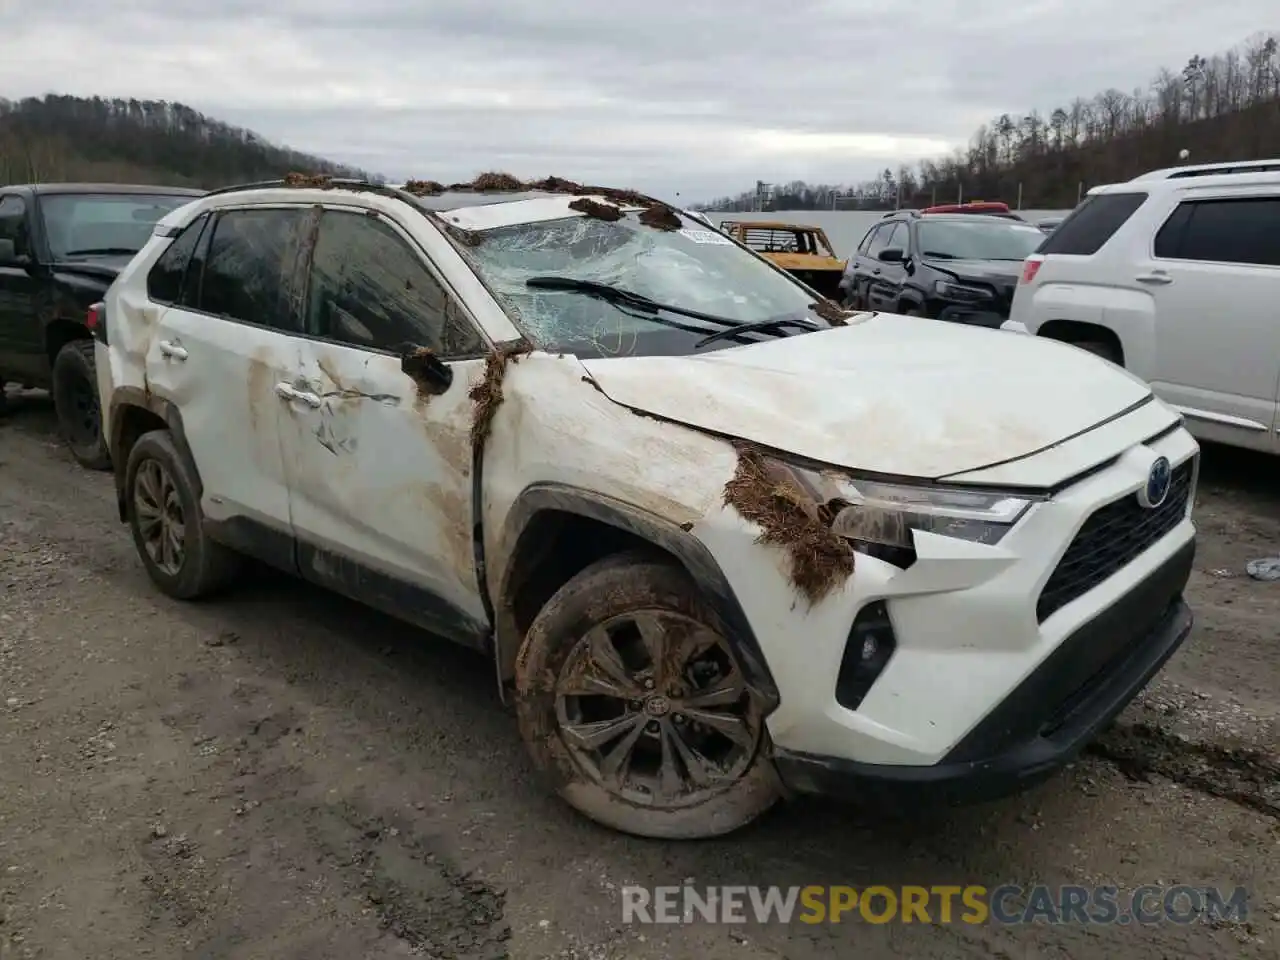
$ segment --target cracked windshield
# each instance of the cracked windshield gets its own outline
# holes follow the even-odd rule
[[[613,222],[584,216],[484,230],[478,247],[459,246],[519,326],[544,347],[598,356],[673,354],[709,350],[827,326],[809,307],[817,298],[795,282],[732,243],[726,236],[687,217],[679,230],[660,230],[641,224],[633,213]],[[659,303],[715,318],[708,320],[573,290],[531,287],[529,281],[545,277],[568,278],[615,287]],[[785,319],[796,322],[742,334],[742,339],[720,339],[699,348],[699,341],[732,325]]]

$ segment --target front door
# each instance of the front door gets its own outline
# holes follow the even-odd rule
[[[1275,293],[1280,286],[1280,190],[1275,196],[1211,197],[1183,200],[1157,232],[1151,257],[1139,262],[1131,283],[1150,294],[1154,302],[1156,353],[1150,380],[1158,395],[1184,412],[1200,436],[1269,451],[1277,450],[1276,417],[1277,377],[1280,372],[1280,322]]]
[[[306,235],[307,208],[226,209],[206,228],[193,257],[182,302],[161,311],[147,349],[146,368],[150,390],[176,404],[203,485],[202,508],[206,518],[218,525],[218,537],[281,567],[292,568],[293,546],[280,433],[280,401],[276,386],[301,374],[307,345],[300,337],[303,310],[294,280],[298,246]]]
[[[41,326],[37,316],[37,297],[39,280],[28,267],[11,262],[0,262],[0,384],[6,378],[43,386],[48,373],[48,362],[44,355]],[[0,195],[0,240],[6,249],[11,245],[15,257],[32,257],[28,217],[30,213],[21,197],[15,194]]]
[[[397,223],[365,211],[325,210],[316,239],[307,300],[308,340],[303,375],[281,385],[282,436],[301,571],[306,577],[455,640],[478,644],[487,633],[488,618],[480,597],[475,563],[470,385],[482,374],[486,346],[476,328],[434,274],[423,252]],[[409,374],[401,368],[411,347],[430,349],[435,359]]]

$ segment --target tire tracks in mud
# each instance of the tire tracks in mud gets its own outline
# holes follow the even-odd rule
[[[1194,740],[1151,723],[1140,722],[1118,723],[1103,733],[1085,749],[1085,753],[1109,762],[1130,780],[1145,783],[1158,776],[1206,795],[1227,800],[1280,821],[1280,756],[1263,750]]]

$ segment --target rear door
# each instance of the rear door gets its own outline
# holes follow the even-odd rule
[[[1155,359],[1150,380],[1161,397],[1182,410],[1202,436],[1268,451],[1277,450],[1276,409],[1280,362],[1280,184],[1266,194],[1219,191],[1218,196],[1197,193],[1180,201],[1155,234],[1149,257],[1139,264],[1136,280],[1148,289],[1155,303]]]
[[[31,383],[43,385],[48,366],[44,353],[40,323],[37,318],[37,297],[39,280],[25,267],[11,261],[0,263],[0,372],[13,379],[29,378]],[[12,242],[15,255],[31,257],[29,218],[33,213],[19,194],[0,192],[0,240]]]
[[[487,342],[406,226],[370,209],[327,209],[320,222],[309,281],[303,375],[291,384],[301,399],[281,404],[283,445],[301,572],[307,578],[461,642],[480,642],[489,622],[480,597],[475,561],[470,386],[481,377]],[[435,357],[434,380],[415,379],[401,369],[406,355],[424,347]]]
[[[303,368],[301,258],[316,213],[298,205],[221,210],[205,228],[196,248],[181,301],[160,312],[146,350],[146,367],[150,390],[173,401],[181,412],[184,432],[203,483],[202,509],[209,520],[220,523],[219,536],[286,569],[293,564],[293,539],[280,437],[281,400],[277,385],[295,380]]]

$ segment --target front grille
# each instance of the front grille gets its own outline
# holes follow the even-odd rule
[[[1193,457],[1174,470],[1168,495],[1159,508],[1144,509],[1133,494],[1099,508],[1085,523],[1073,540],[1045,586],[1037,603],[1037,621],[1042,622],[1063,606],[1102,583],[1132,561],[1155,542],[1175,528],[1185,515],[1195,462]]]

